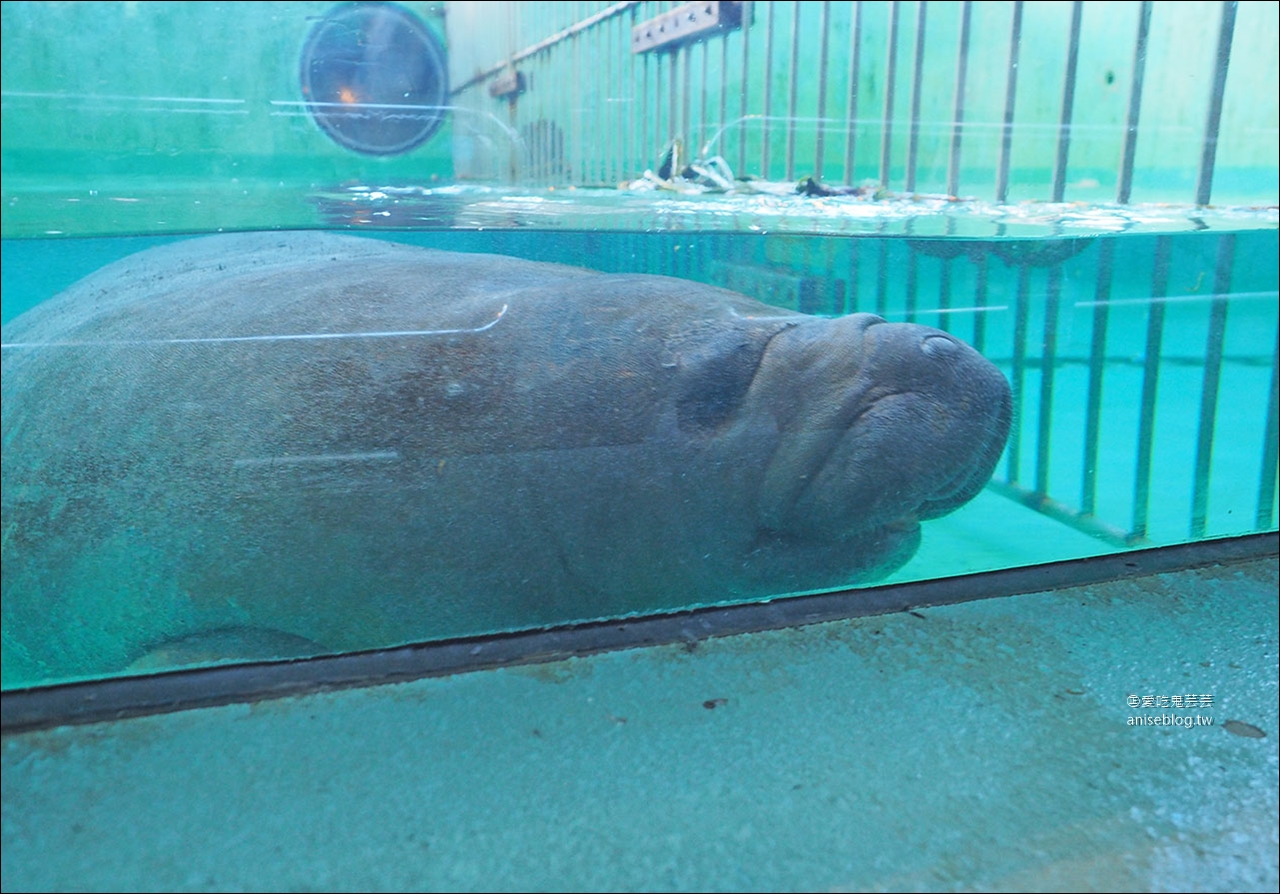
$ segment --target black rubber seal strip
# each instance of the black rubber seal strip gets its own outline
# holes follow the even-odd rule
[[[1280,534],[1270,532],[945,578],[782,599],[774,602],[707,608],[664,615],[543,630],[485,636],[309,659],[211,667],[15,690],[3,693],[0,720],[4,735],[64,725],[86,723],[456,674],[505,666],[546,662],[610,651],[676,643],[693,644],[709,638],[1042,591],[1263,558],[1280,554]]]

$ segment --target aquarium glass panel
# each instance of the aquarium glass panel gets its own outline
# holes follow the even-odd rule
[[[936,579],[1277,529],[1277,116],[1275,3],[775,3],[661,4],[3,3],[3,21],[3,450],[2,665],[5,690],[224,664],[295,660]]]

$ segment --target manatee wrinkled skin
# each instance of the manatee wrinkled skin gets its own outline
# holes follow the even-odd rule
[[[607,274],[492,255],[447,253],[364,238],[311,233],[215,235],[152,249],[109,265],[4,327],[3,364],[3,621],[5,679],[76,676],[122,668],[151,646],[212,630],[264,629],[340,651],[828,588],[874,579],[900,567],[918,547],[919,522],[954,510],[984,487],[1005,444],[1010,420],[1010,389],[998,370],[969,347],[941,331],[862,314],[827,320],[780,310],[721,289],[666,277]]]

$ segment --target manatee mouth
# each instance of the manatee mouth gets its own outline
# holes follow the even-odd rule
[[[987,483],[1003,450],[1011,418],[1011,407],[1007,396],[990,413],[964,419],[941,434],[931,429],[930,418],[948,415],[930,395],[912,391],[884,393],[867,402],[843,431],[813,432],[807,440],[810,451],[781,514],[769,519],[765,526],[779,530],[809,529],[810,536],[848,537],[882,530],[892,532],[916,528],[919,522],[947,514],[972,499]],[[810,522],[826,523],[822,531]]]
[[[990,479],[1004,450],[1012,420],[1012,406],[1011,397],[1005,394],[983,438],[973,445],[970,461],[960,473],[942,482],[933,489],[933,496],[923,501],[916,512],[921,520],[933,519],[947,514],[968,502],[981,492]]]
[[[918,526],[918,522],[944,516],[973,499],[986,486],[1005,447],[1012,416],[1010,396],[999,387],[991,389],[986,406],[968,408],[969,414],[958,413],[952,401],[938,401],[936,394],[919,391],[890,392],[871,401],[855,418],[846,433],[833,440],[830,451],[818,463],[804,490],[796,496],[798,504],[815,499],[814,490],[840,486],[863,497],[859,500],[850,493],[850,499],[874,510],[863,516],[878,521],[873,527],[895,531]],[[947,416],[949,424],[939,431],[930,422]],[[883,462],[881,469],[862,459],[868,455]],[[894,428],[885,419],[901,423],[905,417],[913,423]]]
[[[759,527],[746,567],[796,593],[858,584],[883,578],[903,567],[916,553],[922,540],[921,522],[946,515],[971,500],[984,488],[1003,450],[1011,412],[1006,408],[997,418],[988,435],[957,474],[935,479],[924,478],[914,481],[916,495],[900,503],[893,501],[895,489],[884,490],[881,501],[870,496],[866,514],[859,516],[854,510],[860,498],[850,495],[847,507],[827,507],[825,495],[816,493],[830,487],[823,479],[842,476],[840,450],[835,447],[797,498],[785,529]],[[867,485],[848,481],[852,490],[867,490]]]

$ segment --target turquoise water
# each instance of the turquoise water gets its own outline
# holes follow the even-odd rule
[[[827,317],[859,312],[942,328],[978,348],[1013,384],[1013,433],[989,488],[951,515],[924,523],[921,547],[888,581],[925,579],[1276,528],[1274,394],[1277,318],[1277,242],[1273,228],[1217,227],[1207,231],[968,237],[894,235],[818,236],[781,232],[670,232],[503,229],[475,231],[381,231],[377,238],[462,252],[488,252],[616,272],[655,273],[727,287],[779,307]],[[512,600],[510,612],[471,625],[373,624],[316,592],[313,604],[263,612],[231,590],[194,594],[178,582],[201,570],[198,547],[183,561],[156,560],[150,549],[166,532],[100,531],[99,543],[117,543],[88,565],[67,549],[25,553],[38,569],[21,577],[11,570],[12,544],[31,539],[17,510],[24,491],[5,475],[4,678],[5,688],[194,664],[376,648],[445,636],[470,635],[736,601],[733,591],[700,585],[625,604],[593,608],[589,585],[559,615]],[[3,320],[9,320],[116,258],[181,238],[177,236],[7,240],[3,246]],[[24,400],[22,381],[5,374],[6,464],[12,455],[9,413]],[[413,598],[432,606],[431,582],[423,581]],[[471,515],[503,511],[492,503],[462,507]]]

